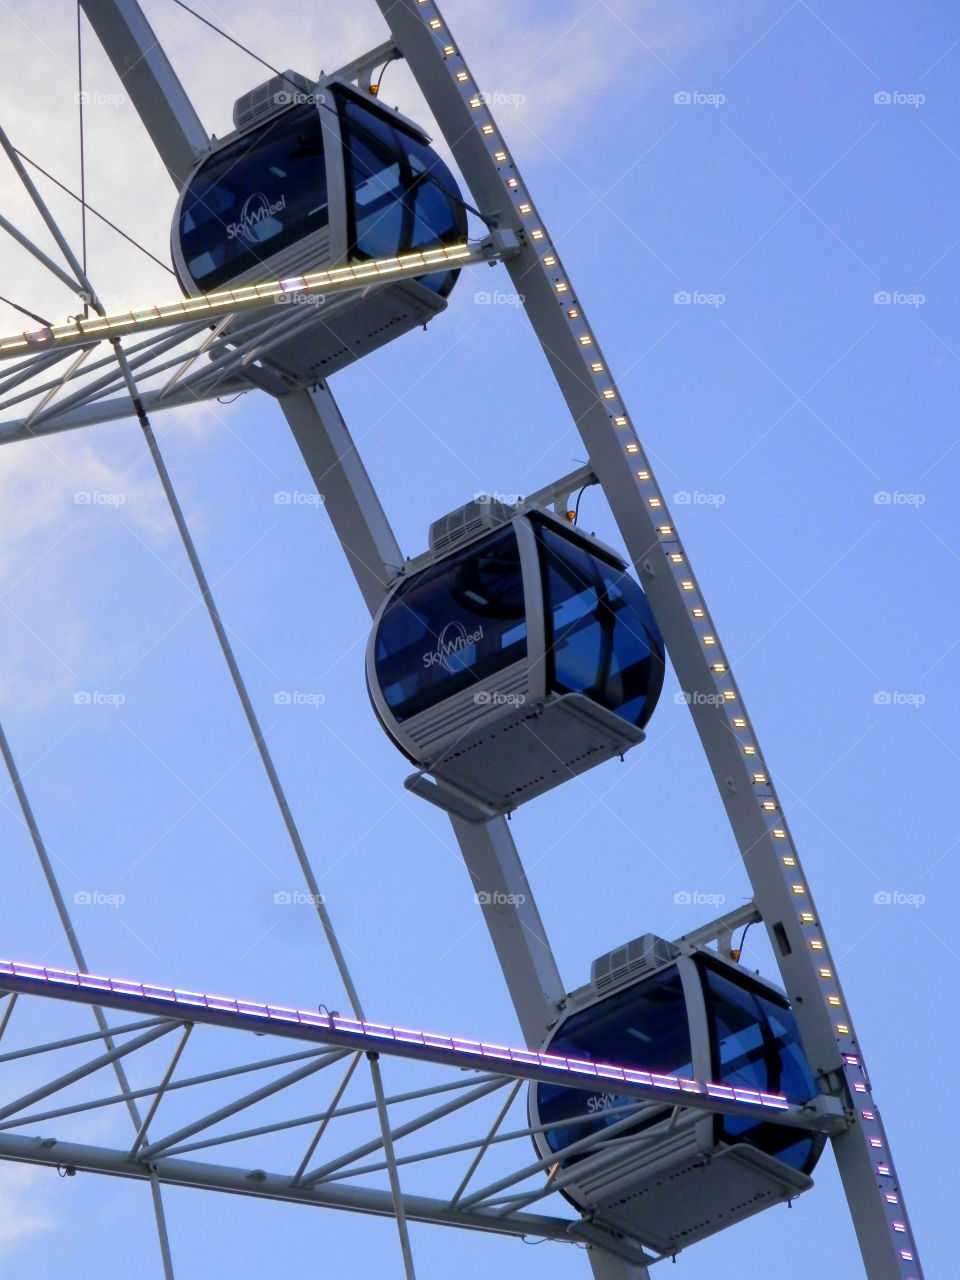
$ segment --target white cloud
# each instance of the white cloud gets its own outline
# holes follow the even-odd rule
[[[177,536],[170,514],[144,446],[139,465],[128,470],[108,461],[106,451],[99,450],[91,437],[80,432],[48,441],[28,441],[0,448],[0,506],[8,515],[0,548],[0,614],[5,658],[0,673],[0,702],[12,695],[22,708],[35,710],[70,696],[102,659],[102,641],[92,638],[88,612],[98,603],[89,599],[90,569],[110,552],[110,540],[139,538],[152,546]]]
[[[510,137],[512,118],[569,154],[570,146],[589,144],[589,130],[595,127],[596,111],[628,77],[634,94],[638,86],[672,83],[675,67],[705,40],[714,28],[717,20],[696,0],[668,7],[650,0],[568,0],[536,10],[526,7],[519,22],[513,0],[489,0],[484,5],[447,3],[443,8],[481,91],[500,96],[492,101],[495,118]],[[391,69],[385,82],[393,95],[397,79],[405,79],[401,109],[422,117],[423,109],[411,75]]]
[[[49,442],[28,441],[4,447],[0,454],[0,506],[9,513],[16,513],[7,526],[0,547],[0,594],[8,591],[23,567],[23,554],[27,547],[37,548],[36,534],[41,534],[51,542],[79,525],[78,540],[83,536],[83,519],[90,507],[113,508],[129,524],[149,538],[163,538],[172,531],[168,510],[151,466],[124,471],[108,463],[89,439],[80,434],[72,439]]]
[[[45,1169],[7,1162],[0,1164],[0,1255],[10,1253],[22,1240],[56,1228],[56,1221],[46,1208],[41,1191],[45,1179],[49,1179],[51,1172]]]

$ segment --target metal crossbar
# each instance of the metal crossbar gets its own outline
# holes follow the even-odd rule
[[[847,1122],[835,1100],[822,1098],[811,1104],[791,1104],[785,1096],[719,1083],[697,1081],[609,1064],[563,1058],[541,1052],[347,1018],[331,1014],[186,991],[0,959],[0,989],[124,1010],[145,1012],[222,1027],[261,1031],[267,1026],[274,1035],[321,1044],[352,1052],[379,1053],[442,1065],[480,1067],[514,1079],[544,1081],[584,1089],[614,1085],[624,1097],[733,1115],[775,1117],[777,1123],[823,1132],[841,1132]]]

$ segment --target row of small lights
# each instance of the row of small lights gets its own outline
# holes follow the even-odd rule
[[[728,727],[754,768],[752,780],[792,896],[796,901],[802,931],[818,961],[818,969],[851,1090],[860,1104],[871,1103],[863,1062],[856,1051],[851,1022],[839,990],[827,946],[805,884],[800,878],[799,860],[777,798],[703,600],[669,516],[667,507],[586,319],[570,296],[570,287],[561,270],[558,257],[526,191],[522,185],[484,99],[455,46],[447,40],[445,25],[433,0],[418,0],[429,28],[436,34],[444,59],[453,64],[453,75],[472,110],[482,113],[477,124],[500,174],[510,171],[504,182],[517,201],[517,209],[529,238],[541,252],[541,263],[550,279],[615,429],[625,433],[622,446],[631,459],[644,504],[660,523],[656,529],[675,580],[688,599],[691,617],[700,629],[700,639],[707,653],[716,691],[727,711]],[[860,1112],[879,1178],[893,1177],[892,1163],[873,1106],[864,1104]],[[907,1223],[894,1219],[895,1208],[901,1204],[897,1191],[883,1193],[893,1234],[908,1234]],[[914,1250],[902,1247],[897,1254],[904,1265],[915,1261]],[[907,1280],[915,1280],[908,1267],[903,1270]]]
[[[160,304],[137,310],[75,319],[67,323],[0,338],[0,357],[15,354],[25,349],[79,342],[108,335],[112,337],[182,319],[202,319],[226,312],[242,311],[268,303],[275,303],[290,294],[309,294],[345,290],[374,278],[397,279],[418,274],[426,267],[467,260],[484,261],[486,256],[464,244],[455,244],[389,258],[369,260],[354,266],[345,266],[288,279],[249,285]]]
[[[574,1078],[574,1087],[586,1080],[602,1079],[657,1092],[654,1098],[682,1095],[708,1096],[777,1115],[780,1122],[799,1109],[783,1095],[715,1082],[705,1082],[589,1060],[582,1060],[437,1033],[341,1017],[340,1014],[264,1004],[231,997],[145,984],[137,981],[0,959],[0,976],[30,984],[26,994],[57,994],[57,989],[72,988],[129,999],[150,1001],[166,1008],[172,1017],[189,1020],[189,1009],[204,1009],[215,1015],[221,1014],[293,1024],[355,1038],[359,1049],[367,1039],[481,1058],[485,1061],[551,1071],[551,1084],[562,1080],[567,1073]],[[25,989],[10,984],[9,990]]]

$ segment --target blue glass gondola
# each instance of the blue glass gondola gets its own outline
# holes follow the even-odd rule
[[[477,501],[432,527],[430,552],[397,581],[376,618],[367,653],[367,681],[374,709],[389,734],[421,771],[407,781],[412,790],[477,821],[508,810],[640,742],[660,693],[664,674],[664,647],[644,593],[616,553],[546,510],[528,507],[519,511]]]
[[[334,265],[465,241],[467,217],[455,180],[417,125],[346,82],[329,79],[316,86],[290,71],[242,98],[233,111],[237,132],[219,141],[198,163],[181,191],[172,230],[172,259],[181,285],[188,294],[207,293],[240,283],[293,278]],[[270,347],[267,362],[301,380],[317,381],[411,328],[424,324],[443,309],[458,272],[443,271],[379,287],[365,297],[343,296],[318,310],[316,297],[301,304],[302,325],[290,340]]]
[[[670,1107],[638,1106],[636,1100],[617,1095],[614,1088],[593,1093],[542,1082],[530,1087],[529,1112],[539,1155],[559,1162],[554,1177],[569,1200],[599,1223],[668,1254],[780,1201],[790,1200],[813,1184],[809,1176],[824,1146],[823,1136],[770,1121],[689,1111],[677,1118]],[[553,1054],[785,1095],[791,1102],[806,1103],[818,1093],[787,998],[776,987],[705,947],[680,954],[677,947],[649,935],[629,945],[638,962],[611,983],[609,957],[595,963],[592,984],[573,994],[544,1047]],[[616,1145],[600,1152],[590,1142],[615,1126]],[[574,1153],[562,1154],[575,1143],[581,1144]],[[613,954],[621,965],[625,949]]]

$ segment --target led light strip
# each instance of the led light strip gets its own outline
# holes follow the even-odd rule
[[[693,575],[659,487],[592,330],[575,301],[557,251],[512,160],[506,144],[478,86],[453,41],[434,0],[417,0],[418,10],[432,34],[468,109],[475,115],[478,130],[490,158],[511,195],[526,236],[537,252],[558,304],[562,308],[582,354],[586,385],[593,385],[634,467],[638,490],[656,528],[662,550],[679,590],[684,593],[713,677],[713,694],[726,713],[727,727],[751,767],[755,795],[791,898],[795,901],[799,926],[815,960],[847,1082],[856,1104],[869,1104],[858,1113],[865,1124],[867,1115],[876,1116],[850,1017],[814,906],[801,871],[797,853],[738,690],[721,647],[706,604]],[[890,1191],[882,1200],[904,1280],[917,1280],[915,1245],[903,1215],[899,1192]],[[863,1132],[873,1151],[877,1179],[894,1179],[892,1156],[877,1123]]]
[[[144,984],[138,982],[0,959],[0,990],[83,1002],[135,1012],[148,1011],[180,1021],[194,1021],[261,1032],[266,1022],[275,1033],[346,1048],[358,1052],[383,1052],[448,1065],[501,1069],[511,1077],[567,1083],[574,1088],[595,1088],[598,1081],[614,1082],[624,1096],[739,1115],[776,1114],[777,1122],[808,1130],[829,1131],[843,1126],[841,1119],[791,1103],[785,1096],[717,1083],[706,1083],[614,1065],[560,1057],[523,1048],[515,1048],[293,1008]]]
[[[0,337],[0,358],[20,355],[25,351],[82,345],[96,339],[119,337],[185,320],[205,319],[288,301],[289,296],[347,292],[374,282],[398,280],[423,274],[424,270],[450,264],[467,265],[492,261],[489,250],[472,249],[468,244],[457,244],[381,259],[376,259],[292,278],[244,286],[124,312],[73,320],[63,324]]]

